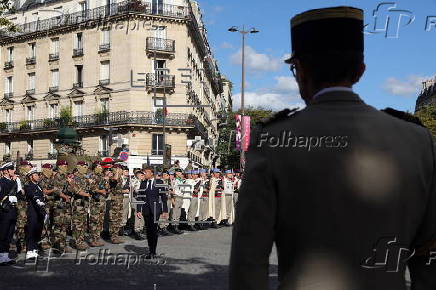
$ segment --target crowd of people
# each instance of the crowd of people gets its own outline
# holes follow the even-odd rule
[[[150,254],[156,255],[157,235],[165,236],[181,234],[185,231],[195,231],[232,225],[234,209],[241,183],[241,173],[229,170],[193,168],[191,163],[184,171],[177,162],[169,169],[158,172],[152,167],[135,168],[131,176],[128,166],[122,163],[109,164],[99,161],[89,164],[84,161],[79,161],[71,172],[66,161],[60,160],[54,165],[47,163],[42,165],[40,171],[28,161],[21,161],[17,167],[11,161],[0,166],[0,265],[14,264],[14,260],[10,258],[10,247],[15,245],[17,253],[25,253],[26,259],[35,259],[44,250],[51,249],[60,255],[73,252],[73,248],[80,250],[85,250],[90,247],[100,247],[105,245],[105,241],[115,244],[125,243],[122,236],[131,236],[137,240],[148,240]]]

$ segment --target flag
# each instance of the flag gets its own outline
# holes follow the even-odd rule
[[[241,115],[236,114],[235,116],[236,120],[235,140],[235,144],[236,150],[240,151],[241,149],[241,135],[242,137],[241,130]]]
[[[250,116],[243,116],[242,121],[242,147],[243,151],[248,151],[248,149],[250,141]]]

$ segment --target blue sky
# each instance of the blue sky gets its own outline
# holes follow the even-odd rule
[[[418,94],[422,87],[422,80],[436,76],[436,0],[404,1],[390,2],[378,8],[378,24],[383,24],[389,16],[390,24],[387,37],[382,25],[374,28],[375,23],[373,15],[379,4],[388,2],[368,0],[363,1],[349,0],[330,0],[329,2],[317,0],[306,1],[284,0],[265,1],[255,0],[199,0],[207,27],[209,40],[221,71],[234,83],[234,109],[239,107],[241,75],[240,55],[241,39],[240,34],[228,32],[228,28],[234,25],[241,27],[244,23],[248,28],[256,27],[261,33],[248,35],[246,55],[247,67],[245,101],[246,105],[262,106],[276,110],[303,104],[288,66],[281,61],[290,53],[290,18],[294,15],[313,8],[344,5],[362,8],[365,12],[365,22],[368,26],[368,32],[365,36],[365,61],[367,68],[365,75],[354,89],[367,103],[379,109],[389,107],[413,112]],[[434,26],[427,25],[430,16]],[[401,28],[397,30],[397,22]]]

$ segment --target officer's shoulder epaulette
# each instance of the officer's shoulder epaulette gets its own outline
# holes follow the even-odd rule
[[[294,116],[298,113],[299,108],[287,109],[289,108],[285,109],[276,113],[270,117],[268,118],[266,118],[258,122],[259,125],[264,126],[278,121],[281,120]]]
[[[389,107],[387,108],[381,110],[381,111],[388,114],[392,116],[408,122],[410,122],[423,127],[425,128],[426,127],[421,121],[419,118],[407,112],[401,111]]]

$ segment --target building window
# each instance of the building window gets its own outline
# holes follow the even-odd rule
[[[27,154],[33,154],[33,140],[27,140]]]
[[[28,106],[26,106],[26,117],[27,121],[33,121],[34,119],[34,106],[32,105]]]
[[[83,43],[82,34],[81,32],[76,34],[75,43],[75,48],[78,49],[83,49]]]
[[[59,117],[59,105],[57,104],[50,104],[49,111],[49,117],[53,119]]]
[[[31,58],[35,58],[36,56],[36,43],[30,43],[29,46],[30,52],[30,56]]]
[[[73,85],[73,87],[78,88],[82,88],[83,86],[83,66],[81,65],[76,65],[76,81]]]
[[[109,99],[102,99],[100,100],[101,108],[101,112],[104,113],[108,113],[109,111]]]
[[[110,30],[103,30],[102,32],[101,30],[100,40],[100,44],[102,45],[106,44],[110,44]]]
[[[8,61],[13,61],[13,53],[14,47],[9,47],[8,50]]]
[[[57,153],[57,151],[55,147],[54,141],[50,139],[50,144],[49,153],[52,154],[52,155]]]
[[[59,86],[59,70],[57,69],[53,70],[51,70],[51,90],[49,91],[57,91],[57,90]]]
[[[33,72],[28,74],[28,90],[35,90],[35,73]]]
[[[163,155],[163,134],[152,134],[152,155]]]
[[[102,61],[100,64],[100,85],[106,85],[110,83],[110,62],[108,61]]]
[[[7,123],[11,123],[12,121],[12,110],[10,109],[6,109],[5,112],[5,122]]]
[[[12,97],[9,95],[13,93],[13,78],[14,77],[10,76],[6,78],[5,79],[5,93],[8,94],[8,97]]]
[[[83,101],[76,101],[78,102],[74,102],[74,106],[75,116],[78,117],[83,116]]]
[[[4,143],[4,154],[6,155],[10,155],[11,151],[11,142],[8,142],[8,141]]]
[[[49,56],[49,61],[59,60],[59,38],[54,38],[52,39],[51,40],[51,48]]]
[[[99,155],[102,156],[108,156],[109,154],[109,139],[107,135],[102,135],[104,136],[100,136],[100,150]]]

